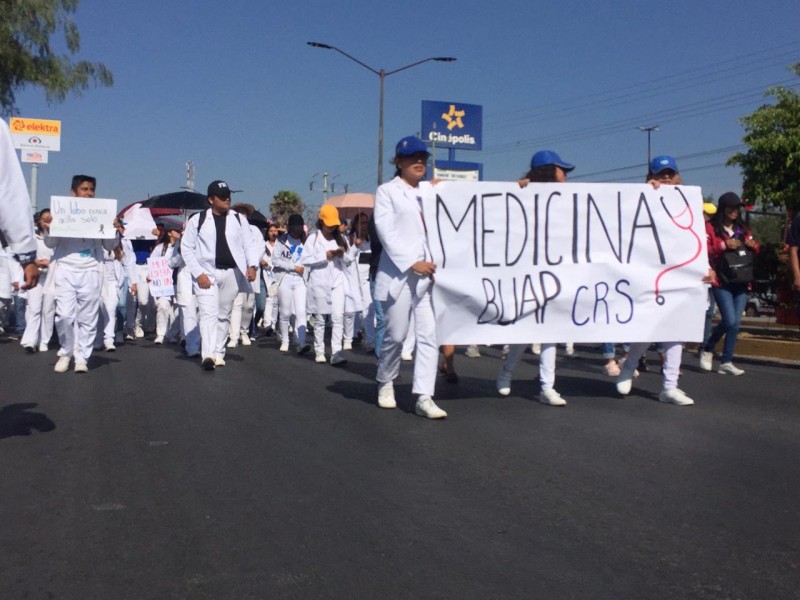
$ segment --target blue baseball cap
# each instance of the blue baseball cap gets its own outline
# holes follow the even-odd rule
[[[430,153],[424,141],[414,136],[408,136],[403,138],[397,143],[395,151],[395,156],[410,156],[419,153],[425,153],[429,155]]]
[[[534,154],[531,160],[531,168],[535,168],[550,165],[555,165],[568,172],[574,169],[575,165],[562,160],[556,152],[548,150],[543,150]]]
[[[673,157],[666,155],[661,155],[652,159],[649,166],[649,171],[652,175],[656,175],[667,169],[672,169],[675,173],[679,172],[676,161]]]

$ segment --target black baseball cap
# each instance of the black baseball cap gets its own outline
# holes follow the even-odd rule
[[[207,194],[209,197],[214,196],[222,198],[228,198],[232,195],[229,187],[227,183],[221,180],[214,180],[210,185],[209,183]]]

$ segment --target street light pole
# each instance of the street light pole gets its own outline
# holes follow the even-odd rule
[[[639,126],[638,129],[643,132],[647,132],[647,161],[648,169],[650,164],[651,158],[651,132],[660,130],[658,125],[653,126]]]
[[[333,50],[362,66],[379,77],[380,81],[379,106],[378,149],[378,171],[377,182],[380,186],[383,182],[382,172],[383,168],[383,136],[384,114],[384,80],[388,76],[430,61],[445,62],[452,62],[458,59],[451,57],[429,57],[387,72],[383,69],[378,70],[370,66],[337,47],[330,45],[317,42],[307,42],[307,45],[317,48]]]

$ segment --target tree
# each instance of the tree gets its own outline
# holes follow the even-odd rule
[[[727,165],[740,165],[744,179],[744,194],[750,202],[760,201],[764,206],[794,210],[800,209],[800,94],[795,90],[777,86],[768,89],[765,95],[776,99],[776,103],[764,105],[751,114],[741,118],[740,123],[744,126],[746,133],[743,140],[748,147],[747,153],[737,153],[728,160]],[[800,62],[790,68],[800,76]]]
[[[274,221],[278,222],[282,227],[286,226],[289,215],[294,214],[303,214],[305,207],[301,197],[296,192],[285,190],[281,190],[273,197],[273,201],[269,207],[270,212]]]
[[[70,57],[80,50],[80,36],[76,25],[70,16],[76,12],[79,0],[3,0],[0,5],[3,15],[0,21],[0,113],[11,116],[16,110],[16,93],[27,86],[39,86],[44,89],[48,102],[62,102],[69,92],[80,93],[88,88],[90,83],[108,87],[113,85],[113,74],[104,64],[85,61],[72,62]],[[68,54],[55,54],[50,41],[58,30],[63,32]]]

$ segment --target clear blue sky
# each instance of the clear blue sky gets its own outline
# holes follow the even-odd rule
[[[117,198],[122,204],[178,189],[185,184],[185,161],[194,161],[198,190],[219,177],[243,192],[235,197],[264,209],[279,189],[295,190],[311,205],[321,204],[321,180],[309,191],[313,174],[327,172],[354,191],[374,192],[377,172],[378,77],[337,53],[306,46],[311,39],[337,46],[377,69],[391,70],[430,56],[455,56],[458,62],[424,64],[386,78],[385,159],[390,159],[397,139],[420,131],[420,102],[424,99],[480,104],[484,112],[484,150],[458,153],[457,159],[483,163],[486,180],[512,180],[522,176],[534,151],[548,147],[578,166],[572,175],[578,181],[640,181],[645,174],[646,136],[636,125],[660,125],[652,137],[653,154],[676,155],[685,181],[717,196],[728,190],[741,191],[739,171],[723,164],[741,143],[743,131],[736,120],[764,103],[763,90],[772,84],[799,85],[786,66],[800,60],[800,4],[797,0],[725,1],[676,0],[670,3],[635,0],[537,2],[533,1],[346,2],[213,0],[117,2],[82,0],[75,16],[81,35],[80,58],[103,62],[114,72],[114,87],[93,89],[49,107],[41,91],[31,87],[18,95],[19,116],[62,120],[62,147],[39,172],[39,207],[49,204],[49,196],[66,194],[72,173],[89,173],[98,176],[98,196]],[[387,163],[384,178],[393,172]]]

